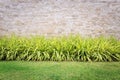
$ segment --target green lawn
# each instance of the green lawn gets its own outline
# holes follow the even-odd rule
[[[0,80],[120,80],[120,62],[36,62],[14,61],[3,61],[1,62],[0,63]]]

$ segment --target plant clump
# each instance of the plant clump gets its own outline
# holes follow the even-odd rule
[[[0,38],[0,60],[17,60],[34,61],[120,61],[120,41],[112,37],[107,38],[102,36],[101,37],[93,38],[83,38],[78,35],[70,35],[66,37],[67,36],[56,37],[52,37],[48,38],[43,36],[33,36],[29,38],[25,37],[20,37],[13,35],[15,36],[8,37],[4,37]]]

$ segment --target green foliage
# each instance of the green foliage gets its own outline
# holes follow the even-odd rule
[[[112,37],[107,38],[100,36],[102,37],[94,38],[83,38],[78,35],[70,35],[66,37],[67,36],[57,37],[50,37],[50,38],[42,36],[33,36],[28,38],[26,37],[20,37],[13,35],[15,36],[8,37],[4,37],[0,38],[0,60],[15,60],[38,61],[120,61],[120,41]]]

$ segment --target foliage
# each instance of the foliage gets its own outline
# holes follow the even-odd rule
[[[36,36],[32,36],[28,38],[26,37],[20,37],[13,35],[10,37],[4,37],[0,38],[0,60],[17,60],[34,61],[120,61],[120,41],[112,37],[106,38],[102,36],[101,37],[93,38],[85,38],[81,37],[78,35],[73,35],[57,37],[52,37]]]

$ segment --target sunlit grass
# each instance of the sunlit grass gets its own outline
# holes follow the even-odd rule
[[[120,62],[54,62],[50,61],[50,62],[43,61],[39,62],[29,61],[4,61],[2,62],[1,60],[0,65],[0,80],[119,80],[120,78]]]
[[[42,36],[33,36],[28,38],[26,37],[20,37],[13,35],[10,37],[4,37],[0,38],[0,60],[14,60],[37,61],[120,61],[120,41],[112,37],[107,38],[102,36],[97,38],[83,38],[78,35],[73,35],[57,37],[49,37],[49,38]]]

